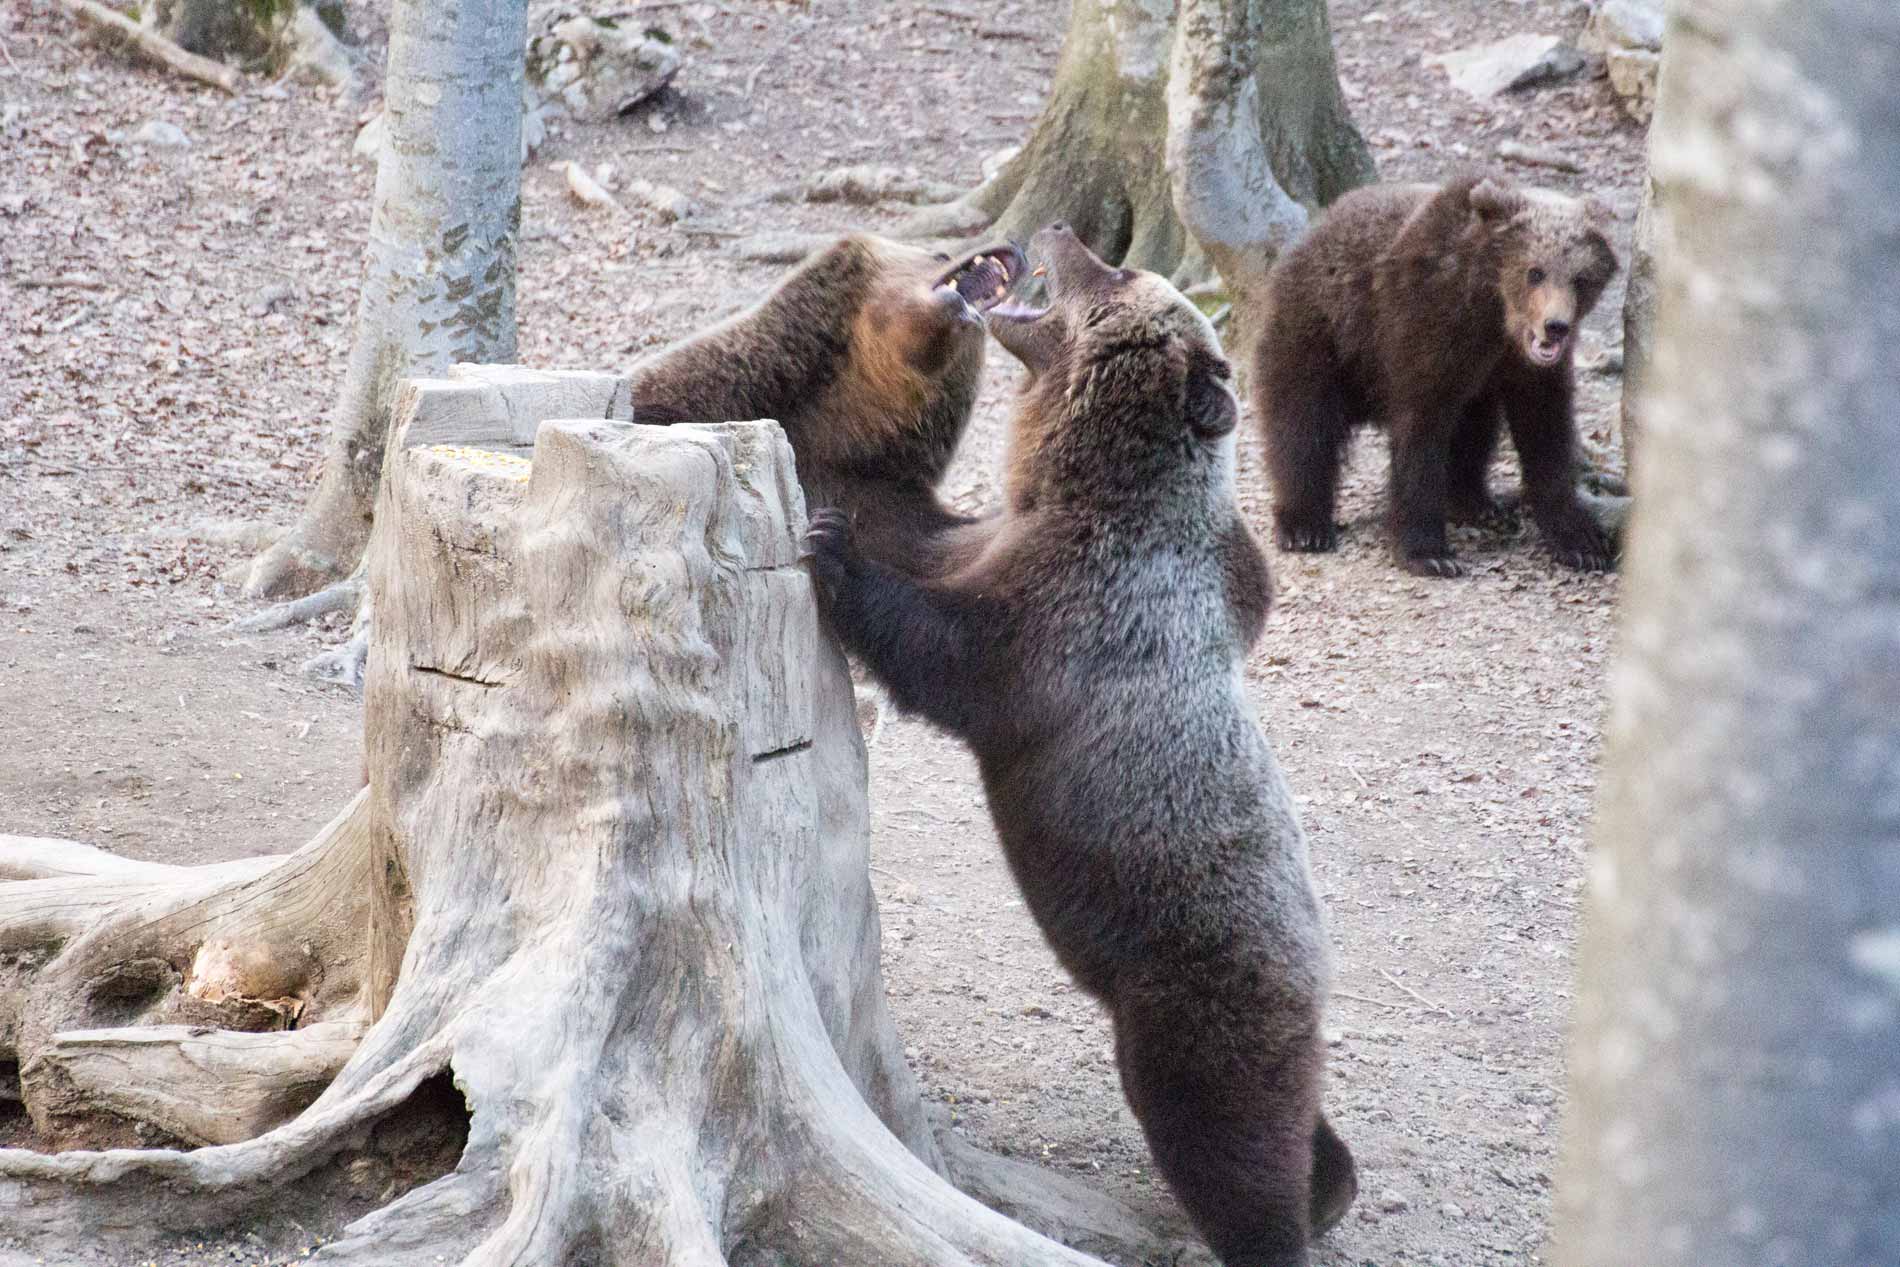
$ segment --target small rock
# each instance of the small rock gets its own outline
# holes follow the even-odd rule
[[[133,133],[130,139],[133,143],[162,148],[187,148],[191,143],[190,139],[180,127],[167,121],[154,119],[146,122]]]
[[[1425,60],[1444,69],[1454,86],[1475,97],[1486,98],[1565,78],[1584,69],[1584,55],[1557,36],[1527,33],[1486,44],[1460,49]]]
[[[527,76],[547,100],[560,102],[576,119],[602,122],[629,111],[669,85],[680,69],[683,58],[664,32],[637,22],[638,14],[598,15],[558,6],[536,16],[527,47]]]
[[[603,188],[574,160],[563,160],[549,165],[551,169],[562,174],[569,193],[575,200],[586,206],[607,209],[618,208],[615,199]]]
[[[701,208],[692,198],[674,187],[641,180],[628,181],[625,192],[629,198],[654,211],[665,221],[675,221],[687,219],[699,214]]]
[[[247,314],[254,318],[266,316],[296,297],[298,292],[293,285],[279,283],[262,288],[255,296],[247,308]]]
[[[1639,122],[1647,123],[1653,112],[1665,21],[1664,0],[1606,0],[1596,10],[1583,36],[1584,44],[1603,53],[1607,75],[1626,112]]]
[[[1439,1206],[1439,1213],[1448,1219],[1461,1220],[1465,1217],[1465,1210],[1456,1203],[1446,1201]]]
[[[1647,124],[1653,115],[1660,64],[1660,53],[1639,49],[1614,49],[1606,54],[1606,66],[1611,84],[1626,112],[1637,122]]]
[[[1386,1189],[1380,1193],[1377,1199],[1377,1208],[1382,1212],[1388,1214],[1402,1213],[1409,1209],[1409,1200],[1395,1189]]]
[[[353,152],[356,156],[366,158],[373,162],[379,159],[387,128],[385,112],[379,110],[361,125],[352,146]]]
[[[1594,12],[1584,37],[1585,42],[1605,52],[1617,47],[1643,49],[1654,52],[1661,52],[1665,23],[1664,0],[1605,0]]]

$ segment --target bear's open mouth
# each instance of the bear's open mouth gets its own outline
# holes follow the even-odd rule
[[[934,284],[933,290],[940,293],[953,293],[964,302],[968,319],[980,321],[983,313],[990,312],[1005,300],[1010,290],[1026,271],[1026,256],[1013,244],[1006,243],[985,248],[959,261],[943,273]]]
[[[1010,323],[1030,323],[1048,314],[1049,306],[1036,306],[1015,301],[997,303],[988,313],[990,320]],[[1052,269],[1047,265],[1040,265],[1033,270],[1033,277],[1047,278],[1048,290],[1053,291],[1055,280]]]
[[[1553,366],[1561,359],[1568,346],[1570,337],[1568,334],[1556,339],[1546,339],[1542,334],[1533,332],[1526,339],[1527,358],[1534,364],[1543,367]]]

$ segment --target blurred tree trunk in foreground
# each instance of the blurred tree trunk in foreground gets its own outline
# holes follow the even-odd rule
[[[1854,1267],[1900,1262],[1900,444],[1900,287],[1900,9],[1887,0],[1684,0],[1673,15],[1653,150],[1657,207],[1671,226],[1659,262],[1660,308],[1628,565],[1629,578],[1582,974],[1555,1262],[1566,1265]]]

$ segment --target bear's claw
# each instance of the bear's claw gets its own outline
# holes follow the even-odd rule
[[[1337,549],[1339,537],[1338,529],[1332,523],[1321,526],[1304,525],[1295,527],[1281,526],[1275,536],[1280,549],[1289,552],[1329,552]]]
[[[1452,578],[1466,575],[1467,567],[1452,555],[1411,556],[1401,561],[1405,570],[1415,575],[1442,578]]]

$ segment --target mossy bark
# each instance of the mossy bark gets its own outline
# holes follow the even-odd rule
[[[1178,216],[1168,166],[1171,68],[1177,22],[1175,5],[1161,0],[1076,0],[1050,100],[1021,152],[969,201],[1006,233],[1025,236],[1053,220],[1066,220],[1103,259],[1163,273],[1183,285],[1207,279],[1210,259]],[[1350,117],[1338,84],[1325,5],[1319,0],[1248,0],[1239,19],[1255,33],[1246,56],[1252,65],[1243,85],[1268,166],[1281,189],[1310,212],[1375,176],[1370,153]]]

